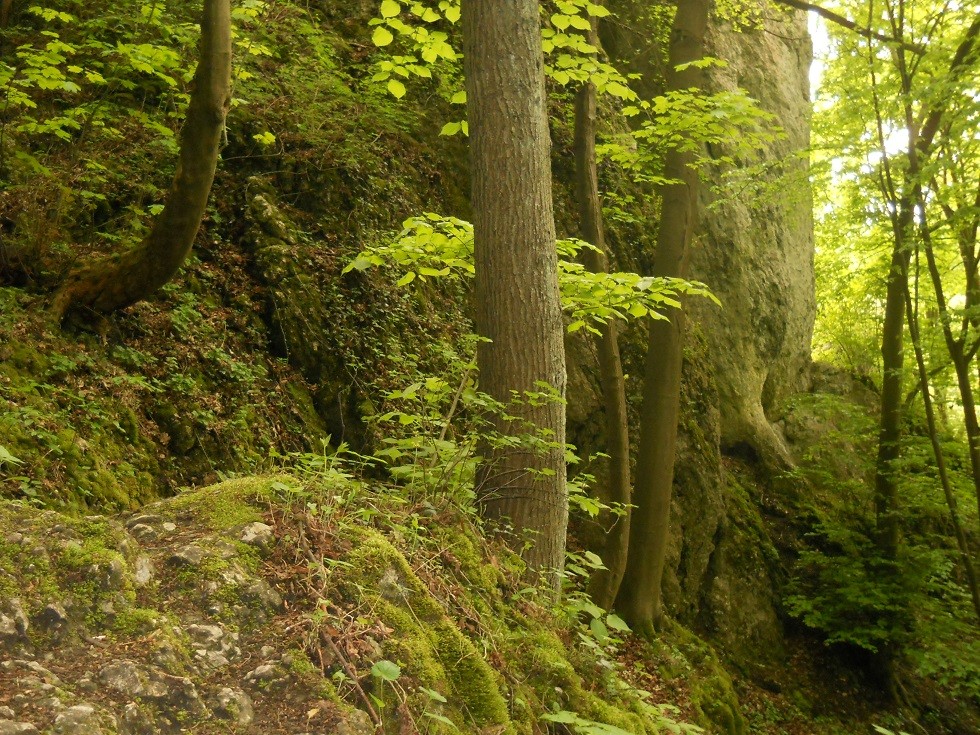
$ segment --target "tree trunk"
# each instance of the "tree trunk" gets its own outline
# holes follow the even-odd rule
[[[600,381],[606,425],[606,450],[609,456],[609,480],[602,499],[605,503],[624,506],[626,515],[604,513],[599,520],[609,528],[600,554],[606,568],[595,573],[590,581],[589,593],[595,604],[607,609],[613,604],[625,570],[629,539],[629,507],[631,492],[629,437],[625,384],[618,341],[618,324],[610,319],[601,329],[596,341]],[[580,221],[581,237],[599,250],[585,249],[583,257],[584,264],[593,272],[608,272],[608,262],[598,181],[596,153],[596,86],[588,81],[578,90],[575,111],[576,192]],[[598,47],[597,21],[593,19],[588,43]]]
[[[666,552],[678,420],[685,316],[681,309],[671,309],[668,320],[650,320],[638,459],[634,490],[627,567],[617,599],[617,608],[637,632],[651,636],[661,617],[661,585]],[[668,152],[665,164],[665,177],[674,182],[659,187],[662,204],[653,276],[683,278],[687,276],[690,243],[697,219],[698,176],[692,166],[694,155],[675,151]],[[688,89],[702,85],[702,72],[693,65],[678,73],[676,66],[702,58],[708,11],[708,0],[680,0],[672,27],[667,82],[669,90]]]
[[[0,28],[7,28],[9,24],[13,2],[13,0],[0,0]]]
[[[105,314],[124,308],[148,297],[172,279],[189,254],[204,214],[215,172],[226,113],[230,105],[231,33],[229,0],[204,0],[201,24],[200,56],[194,79],[194,84],[183,128],[177,169],[162,212],[154,221],[152,229],[141,245],[115,259],[101,261],[70,274],[53,299],[52,313],[59,320],[72,313],[82,314],[86,312]]]
[[[906,126],[909,136],[907,163],[902,182],[901,196],[896,196],[896,188],[891,179],[880,112],[876,109],[879,141],[883,156],[882,161],[889,184],[884,194],[895,204],[896,212],[893,216],[893,253],[887,283],[885,313],[882,338],[882,363],[883,373],[878,454],[876,466],[875,499],[878,546],[885,558],[893,559],[897,557],[899,530],[897,471],[895,464],[900,455],[902,407],[903,350],[905,295],[910,254],[908,244],[914,217],[914,191],[924,163],[928,161],[933,143],[951,99],[946,97],[928,109],[920,128],[916,125],[918,117],[907,102],[905,106]],[[947,77],[951,82],[959,77],[973,55],[975,42],[980,33],[980,15],[966,32],[951,61]],[[911,90],[912,79],[904,60],[904,51],[899,47],[895,56],[904,91]],[[872,74],[872,90],[875,95],[876,81]]]
[[[902,393],[904,362],[904,332],[905,310],[904,295],[907,288],[907,275],[910,257],[905,241],[904,233],[911,221],[911,209],[902,204],[902,216],[898,219],[906,221],[896,228],[891,264],[887,281],[885,310],[881,349],[883,374],[880,398],[880,418],[875,480],[875,500],[877,544],[884,557],[893,561],[897,556],[899,533],[897,461],[901,453]]]
[[[940,480],[957,544],[961,562],[977,618],[980,622],[980,590],[970,554],[967,538],[960,521],[956,498],[950,482],[939,438],[930,390],[929,378],[921,345],[918,326],[918,320],[912,300],[910,290],[906,287],[906,315],[917,364],[921,392],[926,416],[927,428]]]
[[[966,352],[967,339],[969,332],[969,322],[964,323],[962,333],[958,339],[952,332],[952,316],[949,312],[940,270],[936,259],[930,230],[923,220],[920,227],[920,235],[924,245],[928,268],[935,295],[939,318],[947,350],[954,367],[962,406],[976,500],[980,514],[980,423],[978,417],[972,380],[970,359]],[[920,211],[925,212],[927,203],[922,193],[921,188],[917,188]],[[967,291],[969,295],[970,285],[968,280]],[[965,251],[961,242],[961,253]]]
[[[568,511],[564,452],[565,422],[564,396],[566,380],[562,321],[557,278],[557,258],[539,9],[537,0],[463,0],[462,7],[474,222],[476,329],[484,339],[477,350],[481,389],[504,406],[504,412],[489,416],[494,429],[505,442],[486,442],[476,490],[481,514],[500,531],[508,524],[514,529],[508,541],[522,555],[532,576],[541,576],[556,588],[563,565]],[[547,400],[527,400],[527,394],[546,391],[549,385],[555,395]],[[511,441],[535,433],[543,442]]]

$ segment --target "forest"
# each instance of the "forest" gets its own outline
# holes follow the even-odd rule
[[[970,735],[980,732],[980,40],[980,8],[953,0],[0,0],[0,735],[451,735],[857,735]]]

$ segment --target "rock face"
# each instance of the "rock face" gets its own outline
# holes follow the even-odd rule
[[[812,218],[805,151],[809,144],[809,68],[811,48],[803,14],[784,14],[757,30],[734,31],[729,25],[714,24],[708,32],[708,55],[726,60],[726,66],[709,70],[709,92],[745,90],[775,117],[785,136],[771,142],[761,156],[760,170],[740,168],[741,185],[720,191],[721,173],[703,190],[698,238],[692,249],[692,276],[707,283],[723,304],[720,308],[701,298],[689,301],[692,317],[685,357],[668,557],[663,586],[665,604],[673,616],[707,635],[737,659],[751,666],[780,654],[782,633],[778,612],[780,565],[766,524],[771,520],[762,506],[760,486],[792,463],[780,430],[773,428],[777,403],[808,386],[811,335],[815,313]],[[603,29],[603,43],[609,54],[643,77],[638,83],[643,96],[661,95],[663,42],[637,0],[617,0],[609,6],[620,15],[639,20],[629,28],[611,23]],[[590,449],[603,443],[595,434],[596,414],[574,403],[593,400],[594,392],[579,388],[568,412],[583,428],[574,436]],[[733,153],[721,145],[706,152],[715,159]]]
[[[786,136],[770,145],[762,160],[768,171],[752,176],[752,185],[720,202],[718,194],[708,191],[703,195],[699,241],[693,250],[692,275],[708,284],[723,304],[722,310],[703,302],[691,304],[705,336],[719,394],[722,446],[746,445],[773,467],[787,465],[789,458],[783,441],[771,426],[767,414],[779,400],[806,387],[815,309],[813,255],[812,203],[807,182],[808,165],[804,154],[809,144],[809,67],[813,53],[803,14],[796,13],[769,20],[763,29],[735,32],[728,26],[714,25],[708,36],[709,55],[726,60],[728,65],[709,72],[711,92],[743,88],[767,111],[773,113]],[[708,150],[715,157],[725,151]]]
[[[665,600],[675,616],[707,632],[732,655],[745,662],[764,663],[780,653],[783,635],[778,613],[779,561],[764,520],[758,483],[739,462],[722,462],[725,451],[745,456],[769,477],[793,464],[781,432],[773,428],[767,413],[786,397],[807,388],[812,330],[815,314],[812,215],[805,158],[797,157],[809,144],[808,70],[812,52],[803,17],[794,13],[755,31],[738,32],[717,25],[709,30],[709,55],[727,60],[728,66],[710,71],[711,91],[744,89],[778,119],[786,137],[771,143],[762,163],[776,167],[758,180],[763,190],[729,198],[722,204],[708,186],[703,196],[699,240],[693,251],[693,276],[707,283],[723,304],[721,309],[702,300],[691,304],[694,317],[686,357],[668,565],[664,583]],[[780,186],[795,193],[795,199],[781,193]]]

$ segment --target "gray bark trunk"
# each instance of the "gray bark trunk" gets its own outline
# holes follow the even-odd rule
[[[481,389],[504,405],[507,416],[491,415],[494,430],[506,438],[539,433],[548,446],[484,446],[484,462],[478,475],[477,495],[481,514],[499,529],[512,526],[511,545],[520,552],[533,576],[542,575],[555,587],[563,564],[568,510],[564,453],[565,423],[564,393],[566,380],[562,319],[558,288],[548,129],[538,3],[534,0],[463,0],[462,9],[474,220],[476,324],[478,334],[490,341],[481,343],[478,353]],[[543,383],[554,389],[557,398],[541,402],[523,400],[526,393],[541,393]]]

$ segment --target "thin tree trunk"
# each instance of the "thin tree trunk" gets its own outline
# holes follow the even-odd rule
[[[685,317],[681,309],[672,309],[668,320],[650,320],[637,470],[635,481],[627,567],[615,605],[637,632],[651,637],[662,615],[661,584],[666,553],[679,407]],[[696,221],[699,180],[693,165],[694,155],[673,150],[667,153],[664,176],[673,182],[659,187],[662,204],[653,276],[685,278],[688,271],[689,247]],[[669,91],[702,86],[702,73],[695,65],[678,72],[676,66],[702,58],[708,13],[707,0],[680,0],[672,27],[667,82]]]
[[[148,297],[172,279],[189,254],[204,215],[216,167],[225,118],[230,104],[231,48],[230,0],[205,0],[201,20],[200,56],[194,79],[194,85],[181,134],[181,142],[177,170],[167,196],[164,209],[154,221],[151,231],[141,245],[115,259],[101,261],[70,274],[53,299],[52,312],[59,321],[71,313],[91,312],[105,314],[127,307]]]
[[[626,515],[604,514],[599,521],[609,525],[600,555],[606,568],[595,573],[590,581],[589,594],[596,605],[608,609],[613,603],[625,570],[629,539],[631,480],[630,474],[629,437],[625,384],[618,341],[618,324],[612,319],[601,328],[596,344],[606,430],[606,450],[609,456],[609,478],[603,497],[603,502],[623,506]],[[598,180],[596,152],[596,86],[588,81],[578,90],[575,109],[575,137],[576,189],[582,238],[598,250],[585,249],[583,259],[586,267],[593,272],[608,272],[608,261]],[[598,47],[597,21],[594,17],[588,39],[590,44]]]
[[[13,2],[13,0],[0,0],[0,28],[7,28],[9,24]]]
[[[897,560],[899,541],[898,483],[899,477],[897,463],[901,453],[902,389],[904,362],[904,318],[910,256],[909,242],[913,234],[915,193],[924,163],[928,163],[933,143],[950,101],[948,97],[925,111],[925,115],[916,114],[911,105],[912,76],[906,63],[904,47],[898,46],[893,51],[904,99],[905,125],[908,134],[907,163],[898,187],[893,176],[886,147],[884,127],[877,94],[875,50],[869,46],[869,64],[872,98],[874,103],[878,140],[882,155],[882,191],[892,206],[893,251],[888,277],[881,352],[883,373],[878,453],[876,467],[875,498],[877,545],[884,559]],[[973,53],[975,40],[980,32],[980,16],[977,16],[951,60],[948,75],[950,81],[957,79]],[[879,649],[877,660],[883,677],[894,697],[897,688],[894,670],[894,650],[890,644]],[[885,5],[894,33],[900,40],[904,32],[904,7],[900,6],[897,17],[891,5]]]
[[[919,336],[918,319],[913,305],[910,290],[906,287],[906,315],[917,364],[920,386],[927,423],[927,428],[936,463],[937,469],[954,532],[961,561],[978,621],[980,621],[980,591],[971,558],[968,542],[959,517],[957,502],[949,478],[938,434],[930,389],[929,378]]]
[[[877,540],[878,546],[884,557],[893,560],[897,558],[899,538],[898,483],[896,463],[900,456],[902,416],[902,389],[904,370],[904,330],[905,312],[904,295],[907,288],[907,275],[910,258],[904,235],[907,224],[896,229],[891,264],[887,282],[885,311],[881,349],[883,373],[880,400],[880,419],[875,481],[875,501]]]
[[[941,274],[936,260],[929,229],[923,225],[920,229],[923,240],[930,278],[934,289],[944,340],[956,373],[968,443],[968,447],[978,511],[980,513],[980,431],[972,381],[970,362],[965,353],[965,335],[958,340],[953,334],[947,301],[945,297]],[[920,192],[919,202],[924,211],[925,201]]]
[[[474,220],[476,325],[479,336],[489,339],[478,347],[481,389],[504,405],[506,416],[495,414],[490,417],[496,432],[511,440],[536,432],[545,445],[528,447],[528,442],[486,444],[476,487],[480,513],[499,529],[510,523],[515,533],[508,540],[526,561],[532,576],[542,576],[556,589],[563,564],[568,510],[564,450],[565,428],[564,396],[566,380],[562,322],[557,279],[557,260],[539,6],[536,0],[463,0],[462,9]],[[545,384],[555,391],[553,399],[528,402],[527,393],[541,393]]]

